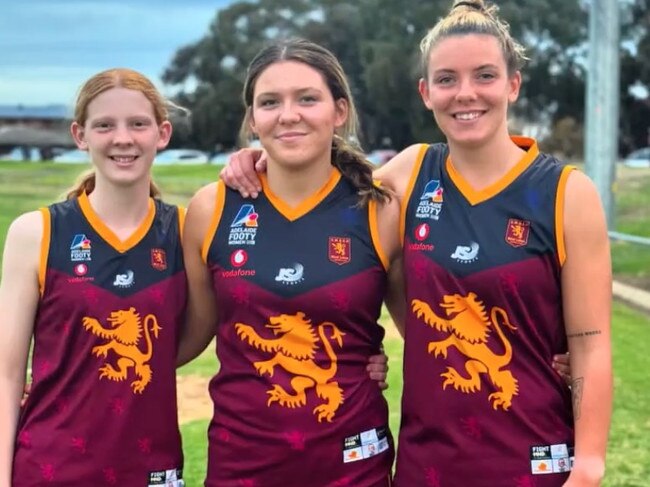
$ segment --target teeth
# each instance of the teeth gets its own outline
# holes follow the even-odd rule
[[[455,118],[463,120],[472,120],[477,118],[480,116],[480,112],[470,112],[468,113],[459,113],[455,115]]]
[[[117,162],[124,163],[126,163],[134,161],[136,158],[136,156],[112,156],[111,158]]]

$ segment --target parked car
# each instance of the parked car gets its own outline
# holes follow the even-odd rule
[[[154,161],[154,163],[158,165],[177,164],[203,164],[208,163],[208,156],[204,152],[193,149],[170,149],[158,153]]]
[[[14,162],[31,161],[40,161],[41,159],[40,152],[38,148],[32,147],[27,148],[27,153],[25,153],[21,147],[17,147],[6,153],[0,154],[0,161],[10,161]],[[25,160],[25,155],[27,157]]]
[[[90,163],[90,157],[88,152],[78,149],[74,149],[62,153],[58,155],[53,158],[53,162],[57,163],[78,164],[86,164]]]
[[[384,164],[397,155],[397,151],[392,149],[382,149],[378,150],[375,150],[366,155],[367,160],[376,166],[380,166]]]
[[[650,168],[650,147],[646,147],[635,151],[631,153],[623,160],[623,164],[628,167],[641,168]]]

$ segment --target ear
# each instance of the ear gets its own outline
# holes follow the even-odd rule
[[[253,110],[251,106],[246,109],[246,113],[245,116],[247,120],[246,121],[248,124],[251,132],[255,135],[257,134],[255,122],[253,114]]]
[[[509,88],[508,99],[509,103],[514,103],[518,98],[519,93],[521,85],[522,79],[520,71],[516,71],[513,76],[509,80]]]
[[[335,101],[335,117],[334,124],[335,128],[339,128],[343,126],[347,122],[348,118],[349,110],[349,105],[346,99],[342,98]]]
[[[172,133],[173,129],[172,130],[172,125],[169,121],[165,120],[160,124],[159,129],[159,140],[157,144],[157,149],[160,150],[165,148],[168,144],[171,138]]]
[[[75,121],[71,125],[70,129],[72,137],[75,143],[80,150],[88,150],[88,145],[85,139],[85,131],[84,127]]]
[[[420,78],[418,85],[418,90],[420,94],[424,104],[429,110],[432,110],[430,99],[430,95],[428,83],[426,79]]]

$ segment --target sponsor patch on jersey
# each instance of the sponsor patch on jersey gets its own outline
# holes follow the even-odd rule
[[[416,227],[414,234],[415,239],[418,241],[422,242],[428,238],[430,231],[430,226],[426,223],[422,223]]]
[[[159,486],[170,487],[184,487],[185,483],[182,479],[182,469],[171,469],[152,472],[149,473],[149,478],[147,487],[155,487]]]
[[[423,193],[420,198],[416,212],[416,218],[438,220],[441,212],[444,199],[443,195],[444,191],[439,180],[430,180],[425,186]]]
[[[389,449],[389,446],[386,427],[381,427],[368,430],[352,436],[345,438],[343,444],[343,463],[351,463],[373,457]]]
[[[478,260],[478,255],[480,247],[478,243],[471,241],[469,245],[458,245],[455,250],[451,255],[451,257],[458,262],[465,264],[474,262],[474,261]]]
[[[166,254],[165,250],[158,248],[152,248],[151,251],[151,265],[155,270],[163,271],[167,269],[167,265]]]
[[[525,220],[514,219],[510,218],[508,222],[506,230],[505,239],[507,243],[514,247],[521,247],[527,245],[529,236],[530,226],[530,222]]]
[[[123,288],[128,288],[134,285],[135,281],[134,277],[134,273],[132,270],[128,270],[123,273],[118,273],[115,277],[113,284],[114,287]]]
[[[275,281],[280,282],[287,285],[296,285],[304,280],[304,266],[299,263],[295,263],[290,267],[284,268],[280,268],[279,272],[275,277]]]
[[[254,245],[258,226],[258,216],[252,204],[245,204],[240,207],[238,212],[230,226],[230,233],[228,239],[228,245]]]
[[[328,257],[330,261],[339,265],[343,265],[349,263],[351,260],[351,238],[345,237],[329,237],[328,250],[329,248]]]
[[[241,249],[235,251],[231,254],[230,261],[232,266],[237,268],[241,267],[247,263],[248,259],[248,255],[246,251]]]
[[[73,272],[76,277],[70,277],[67,279],[68,283],[76,284],[84,282],[89,282],[94,281],[94,278],[87,276],[88,270],[88,266],[84,263],[80,263],[73,266]]]
[[[70,258],[72,262],[85,261],[91,261],[91,241],[87,238],[85,234],[76,234],[73,238],[70,247],[71,254]]]
[[[531,473],[535,475],[539,475],[568,472],[572,469],[574,460],[574,448],[565,444],[557,444],[553,445],[548,445],[530,446]]]

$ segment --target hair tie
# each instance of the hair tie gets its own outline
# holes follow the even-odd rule
[[[475,10],[479,11],[483,11],[483,7],[481,5],[477,5],[476,3],[464,1],[462,1],[455,4],[452,8],[452,10],[458,7],[462,6],[466,6]]]

